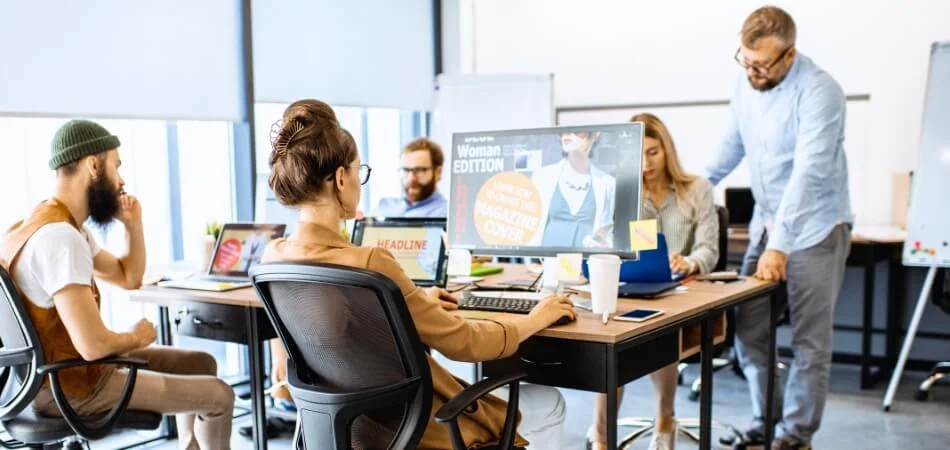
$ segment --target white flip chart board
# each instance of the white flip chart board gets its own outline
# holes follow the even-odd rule
[[[908,232],[903,251],[903,264],[913,266],[950,267],[950,41],[943,41],[932,45],[919,152],[916,168],[913,175],[910,208],[908,214]]]

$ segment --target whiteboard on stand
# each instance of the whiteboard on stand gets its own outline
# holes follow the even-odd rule
[[[950,267],[950,41],[933,43],[932,47],[917,167],[913,174],[910,208],[908,214],[907,238],[903,250],[903,264],[911,266]]]

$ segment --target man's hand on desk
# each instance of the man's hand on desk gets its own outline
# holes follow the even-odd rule
[[[458,310],[458,305],[459,297],[455,294],[449,292],[441,288],[435,287],[426,289],[427,295],[434,300],[439,302],[443,309],[450,311]]]
[[[786,277],[787,255],[777,250],[766,250],[759,259],[757,265],[757,272],[753,275],[757,278],[768,281],[785,281]]]

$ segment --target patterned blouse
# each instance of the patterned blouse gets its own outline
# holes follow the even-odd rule
[[[705,178],[696,178],[688,195],[694,205],[691,217],[687,217],[679,205],[679,201],[674,185],[670,186],[671,191],[662,206],[658,208],[644,192],[641,208],[641,219],[657,219],[658,231],[664,233],[670,254],[679,253],[698,266],[701,274],[709,273],[715,268],[719,257],[719,223],[713,199],[713,187]]]

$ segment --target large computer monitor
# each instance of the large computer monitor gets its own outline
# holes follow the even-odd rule
[[[459,133],[453,135],[447,232],[450,248],[470,249],[473,254],[507,256],[553,256],[559,253],[616,254],[624,258],[636,258],[636,252],[630,248],[630,223],[639,219],[642,163],[643,124],[638,122],[620,124]]]

